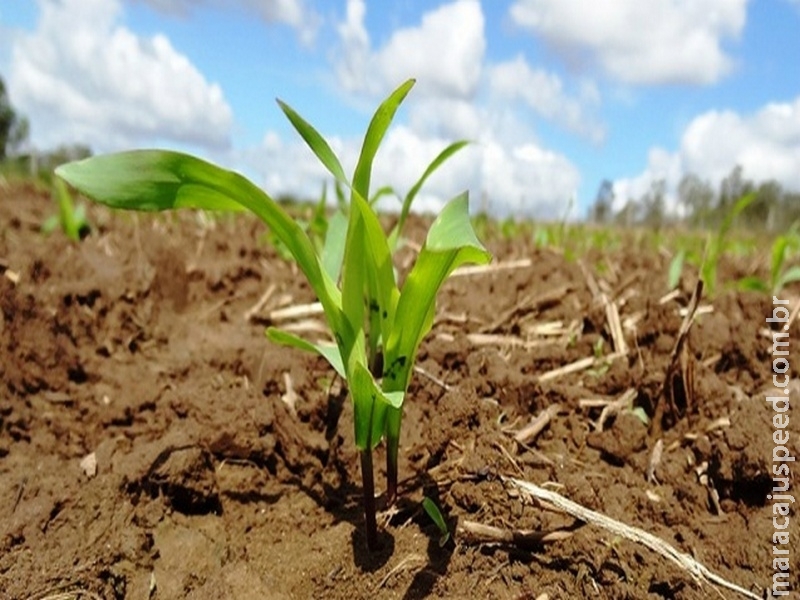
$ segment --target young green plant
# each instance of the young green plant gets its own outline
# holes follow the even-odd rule
[[[440,533],[439,546],[442,547],[450,540],[450,532],[445,519],[438,505],[429,497],[425,496],[422,501],[422,505],[425,511],[438,528]]]
[[[771,247],[770,260],[770,275],[768,280],[753,276],[744,277],[738,281],[738,288],[776,295],[780,294],[784,287],[790,283],[800,281],[800,265],[787,266],[786,261],[800,250],[800,234],[796,223],[787,232],[776,237]]]
[[[706,246],[705,253],[700,269],[700,277],[704,283],[705,288],[709,296],[714,296],[718,280],[718,264],[726,250],[727,236],[736,219],[757,197],[755,193],[751,193],[740,198],[726,214],[715,235],[710,238]]]
[[[62,179],[54,178],[52,194],[59,209],[58,213],[48,218],[42,225],[42,231],[49,234],[60,226],[65,235],[72,241],[79,241],[88,234],[91,228],[86,213],[86,207],[82,204],[75,206],[70,192]]]
[[[397,458],[403,403],[420,342],[432,326],[437,292],[453,270],[466,262],[485,264],[491,258],[476,237],[469,222],[467,194],[462,194],[447,203],[429,229],[425,242],[401,289],[396,282],[389,240],[368,200],[373,160],[395,113],[415,82],[409,79],[394,91],[379,107],[369,124],[352,180],[347,178],[337,156],[320,134],[283,101],[278,104],[323,165],[351,195],[342,251],[341,275],[336,274],[336,260],[324,261],[325,249],[316,248],[306,232],[268,194],[242,176],[187,154],[156,150],[135,151],[99,156],[59,167],[55,173],[86,196],[114,208],[151,211],[184,208],[212,210],[249,210],[263,220],[294,258],[320,302],[334,341],[312,342],[272,327],[266,331],[272,341],[321,354],[346,381],[354,407],[355,446],[360,450],[367,545],[371,550],[377,546],[377,532],[372,453],[383,437],[387,442],[387,497],[391,502],[397,490]],[[342,243],[331,236],[336,229],[329,226],[324,246]],[[384,360],[376,360],[380,348]]]

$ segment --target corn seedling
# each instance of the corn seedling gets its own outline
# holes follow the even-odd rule
[[[754,192],[739,199],[725,216],[716,234],[710,238],[706,245],[705,254],[700,269],[700,277],[703,282],[709,296],[713,296],[716,289],[718,264],[726,249],[726,238],[735,220],[757,197]]]
[[[317,353],[325,358],[346,381],[354,408],[355,445],[360,450],[367,546],[373,550],[377,544],[377,533],[372,452],[384,437],[387,444],[387,500],[392,503],[397,489],[397,460],[404,401],[419,345],[433,324],[436,293],[453,270],[464,263],[486,264],[491,257],[476,237],[469,220],[467,194],[461,194],[447,203],[430,227],[426,241],[400,290],[394,272],[390,242],[369,202],[372,162],[397,109],[415,82],[409,79],[388,96],[376,111],[368,127],[352,180],[347,178],[339,160],[323,137],[291,108],[279,100],[281,109],[319,160],[350,195],[346,229],[341,236],[329,225],[324,245],[342,244],[341,274],[337,273],[336,261],[325,262],[325,249],[317,249],[307,233],[264,191],[244,177],[187,154],[170,151],[142,150],[99,156],[61,166],[55,173],[89,198],[114,208],[153,211],[187,208],[211,210],[248,210],[262,219],[293,256],[321,304],[335,342],[312,342],[271,327],[266,332],[271,341]]]
[[[65,235],[72,241],[79,241],[88,234],[91,228],[86,213],[86,207],[82,204],[75,206],[70,193],[65,183],[60,178],[54,178],[52,194],[59,210],[58,214],[53,215],[44,222],[41,229],[45,233],[50,233],[60,226]]]
[[[772,244],[770,256],[770,276],[768,281],[754,276],[746,277],[740,280],[738,284],[740,289],[762,292],[777,295],[790,283],[800,281],[800,265],[787,266],[786,261],[800,250],[800,235],[797,222],[786,233],[778,236]]]
[[[440,533],[439,546],[442,547],[450,540],[450,531],[438,505],[433,500],[426,496],[423,499],[422,504],[425,511],[438,528]]]

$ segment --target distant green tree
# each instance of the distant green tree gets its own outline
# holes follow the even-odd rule
[[[29,124],[27,119],[19,115],[11,105],[6,89],[5,83],[0,76],[0,161],[5,159],[19,147],[19,145],[27,139],[29,132]]]
[[[714,204],[715,194],[711,184],[703,180],[694,173],[687,173],[681,180],[678,186],[678,195],[679,201],[685,212],[685,218],[688,223],[694,226],[706,227]]]

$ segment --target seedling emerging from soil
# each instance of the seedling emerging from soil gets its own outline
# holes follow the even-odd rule
[[[50,233],[60,226],[65,235],[73,241],[79,241],[88,234],[91,228],[86,213],[86,207],[82,204],[75,206],[70,193],[65,183],[60,178],[54,178],[52,194],[59,209],[58,214],[50,216],[42,225],[42,232]]]
[[[718,264],[726,249],[727,236],[736,219],[756,198],[756,193],[751,193],[739,199],[725,216],[715,236],[711,237],[706,245],[705,254],[700,270],[700,274],[709,296],[713,296],[716,291]]]
[[[786,261],[792,254],[796,254],[800,248],[800,234],[796,223],[784,234],[778,236],[771,247],[770,276],[768,281],[754,276],[746,277],[740,280],[738,285],[742,289],[762,292],[774,295],[780,294],[784,287],[789,284],[800,280],[800,265],[787,266]]]
[[[390,243],[396,242],[397,234],[386,235],[368,199],[373,159],[399,105],[415,83],[409,79],[380,104],[368,127],[352,181],[347,178],[339,160],[322,136],[287,105],[279,101],[282,110],[324,166],[351,195],[339,277],[335,262],[324,261],[325,250],[315,246],[306,232],[269,195],[242,176],[186,154],[155,150],[134,151],[95,157],[59,167],[55,173],[86,196],[114,208],[151,211],[184,208],[215,210],[248,209],[262,219],[295,259],[321,303],[335,343],[313,343],[272,327],[266,332],[272,341],[319,353],[346,379],[354,408],[355,442],[360,451],[368,547],[376,548],[377,534],[372,452],[384,436],[387,441],[387,499],[393,502],[397,484],[397,459],[403,403],[420,342],[433,324],[436,294],[453,269],[467,262],[483,264],[491,257],[478,240],[469,221],[467,194],[459,195],[448,203],[432,224],[423,247],[401,290],[395,278]],[[336,243],[329,225],[325,246]]]
[[[447,543],[450,537],[450,531],[438,505],[433,500],[426,496],[423,499],[422,504],[425,511],[431,519],[436,525],[440,532],[439,546],[442,547]]]

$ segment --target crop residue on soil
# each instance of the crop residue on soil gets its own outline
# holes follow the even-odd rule
[[[49,195],[21,186],[0,189],[0,311],[0,597],[205,598],[538,598],[712,598],[718,594],[657,554],[591,526],[576,528],[572,517],[539,506],[500,480],[503,475],[543,484],[586,507],[654,534],[724,578],[760,594],[772,576],[772,413],[763,393],[772,388],[771,341],[765,322],[772,305],[765,295],[726,292],[702,303],[679,361],[668,367],[695,280],[687,275],[678,294],[665,300],[667,259],[655,252],[616,253],[575,262],[523,239],[488,243],[497,260],[514,268],[456,277],[442,289],[434,328],[424,342],[406,408],[401,445],[401,497],[396,509],[382,514],[382,550],[371,557],[364,550],[357,455],[352,442],[352,412],[344,390],[322,360],[269,344],[262,331],[271,311],[315,300],[294,266],[281,259],[264,241],[262,225],[246,218],[89,213],[98,229],[79,245],[37,231],[52,208]],[[451,543],[440,549],[438,531],[419,505],[424,494],[439,503],[453,530],[467,521],[507,529],[572,531],[563,540],[539,545]],[[554,404],[542,431],[520,443],[514,436]],[[640,417],[658,411],[663,432],[656,437]],[[800,428],[792,410],[788,431],[795,451]],[[559,368],[599,355],[607,358],[564,372]],[[790,343],[791,378],[796,378],[800,355]],[[798,540],[800,521],[794,508],[790,534]],[[658,436],[663,449],[660,462],[651,464]],[[408,249],[400,257],[401,272],[413,258]],[[790,581],[800,591],[800,569],[795,567]]]

